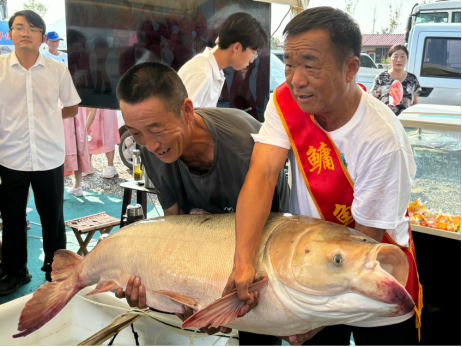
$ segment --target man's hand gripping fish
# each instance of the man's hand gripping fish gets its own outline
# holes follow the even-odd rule
[[[271,214],[266,223],[255,259],[256,278],[261,279],[249,286],[249,292],[259,291],[259,305],[243,317],[237,317],[244,303],[239,300],[235,292],[220,298],[232,270],[235,240],[235,214],[220,215],[187,215],[163,217],[142,221],[117,231],[100,243],[83,259],[67,249],[55,252],[52,276],[53,281],[42,285],[23,309],[18,326],[19,333],[13,337],[25,336],[37,330],[57,315],[72,297],[82,289],[97,283],[96,287],[89,295],[125,288],[131,274],[140,277],[146,289],[147,305],[160,311],[182,313],[183,304],[198,311],[183,323],[182,328],[222,326],[255,333],[282,336],[301,334],[322,326],[357,322],[375,317],[387,317],[404,315],[414,309],[414,302],[405,289],[408,272],[408,262],[403,252],[396,246],[379,243],[361,233],[343,226],[310,217],[286,214]]]

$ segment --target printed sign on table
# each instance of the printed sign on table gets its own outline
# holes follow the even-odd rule
[[[397,80],[395,80],[392,84],[390,88],[389,97],[389,104],[396,106],[402,99],[403,95],[403,88],[401,83]]]

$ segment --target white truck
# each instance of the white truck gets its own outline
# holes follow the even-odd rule
[[[461,1],[459,0],[443,1],[439,0],[435,2],[427,4],[420,4],[416,3],[412,9],[408,19],[405,34],[405,42],[408,42],[410,32],[414,25],[421,23],[427,24],[434,23],[461,23]]]
[[[357,82],[364,84],[367,89],[368,94],[372,88],[375,77],[379,74],[385,70],[382,64],[375,65],[375,63],[369,55],[363,52],[362,52],[360,56],[360,67],[357,74]]]
[[[457,105],[461,105],[461,39],[461,24],[454,23],[450,24],[433,23],[429,24],[418,23],[411,29],[408,42],[409,58],[406,68],[408,72],[415,74],[422,88],[422,92],[418,99],[419,103],[426,104]]]

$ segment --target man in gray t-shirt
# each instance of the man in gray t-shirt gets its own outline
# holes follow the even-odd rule
[[[182,212],[188,214],[197,209],[213,213],[235,212],[239,194],[249,168],[254,142],[250,134],[258,132],[262,124],[241,110],[216,108],[200,108],[193,111],[202,118],[211,134],[215,144],[213,150],[213,162],[209,171],[203,174],[193,173],[181,158],[172,163],[165,163],[145,147],[142,148],[141,154],[147,173],[154,185],[159,191],[159,199],[163,209],[167,210],[177,203]],[[273,195],[272,212],[288,212],[289,189],[282,169]]]
[[[224,213],[236,211],[238,197],[248,171],[254,144],[251,134],[259,131],[261,124],[243,111],[230,109],[203,108],[195,109],[180,78],[173,69],[158,63],[143,63],[135,66],[125,73],[117,86],[117,95],[126,125],[137,143],[142,146],[142,158],[148,174],[155,186],[160,192],[159,197],[165,215],[173,215],[193,213],[200,210],[210,213]],[[126,297],[130,306],[143,308],[146,304],[146,290],[140,279],[131,276],[127,284],[125,294],[121,288],[115,293],[118,298]],[[289,192],[288,184],[281,169],[277,181],[267,181],[275,187],[272,201],[272,212],[288,212]],[[281,340],[276,337],[245,333],[240,336],[240,345],[264,345],[281,344]],[[178,315],[183,320],[193,314],[191,309],[185,308],[184,315]],[[258,298],[254,292],[254,303],[250,305],[249,309],[256,305]],[[230,332],[230,328],[220,327],[221,332]],[[213,334],[218,329],[210,328],[206,331]]]

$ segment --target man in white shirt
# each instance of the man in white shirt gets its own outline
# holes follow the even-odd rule
[[[66,53],[58,51],[58,48],[60,43],[63,39],[59,37],[58,33],[54,31],[52,31],[47,33],[46,38],[46,43],[49,49],[41,52],[44,55],[59,62],[60,62],[65,65],[68,66],[68,58]]]
[[[0,89],[2,93],[0,99],[0,208],[3,222],[2,268],[6,276],[0,283],[0,295],[10,294],[31,279],[27,266],[27,241],[25,213],[28,189],[32,184],[37,208],[41,219],[43,237],[44,263],[42,269],[46,274],[46,279],[51,281],[51,265],[55,250],[67,248],[63,212],[63,164],[65,155],[63,123],[62,119],[73,117],[78,113],[78,105],[81,101],[74,86],[69,72],[66,66],[40,54],[39,47],[44,42],[46,26],[42,18],[35,12],[28,10],[15,12],[9,21],[10,34],[15,46],[15,52],[0,57]],[[64,106],[61,110],[58,106],[58,98]]]
[[[214,49],[206,48],[203,53],[197,55],[180,68],[178,74],[182,80],[188,93],[188,97],[192,100],[195,107],[216,107],[220,96],[225,79],[223,69],[230,66],[239,71],[249,66],[258,56],[258,51],[268,44],[268,35],[259,22],[249,14],[241,12],[230,15],[220,27],[218,44]]]
[[[317,7],[305,11],[293,18],[284,30],[285,44],[286,82],[277,88],[265,111],[265,122],[258,135],[253,135],[256,142],[252,155],[251,164],[238,200],[236,215],[236,248],[234,267],[223,295],[236,290],[240,299],[247,302],[247,311],[258,303],[258,293],[248,293],[248,285],[253,282],[255,274],[253,262],[263,226],[268,216],[276,176],[289,154],[292,172],[290,212],[330,220],[351,227],[381,242],[390,237],[401,248],[412,247],[406,212],[416,168],[404,129],[391,111],[377,100],[364,92],[356,85],[355,76],[358,71],[362,37],[358,25],[344,12],[328,7]],[[349,325],[330,326],[304,334],[284,338],[293,344],[334,345],[349,345],[350,336],[353,331],[356,344],[370,345],[377,344],[418,344],[413,316],[420,309],[400,317],[381,317]],[[316,190],[323,185],[328,189],[337,183],[336,179],[320,181],[316,178],[321,170],[323,175],[333,175],[328,172],[337,172],[347,183],[339,188],[340,192],[333,191],[332,196],[316,196]],[[324,214],[331,203],[335,209],[335,200],[351,194],[351,199],[343,213]],[[337,161],[334,168],[329,161],[318,162],[314,159],[330,154]],[[293,113],[307,125],[303,128],[290,128],[294,123]],[[302,147],[315,138],[327,138],[318,149],[319,141],[310,146]],[[334,147],[329,153],[322,150],[326,144]],[[342,193],[345,188],[353,189],[349,194]],[[324,198],[323,204],[318,204],[319,198]]]

